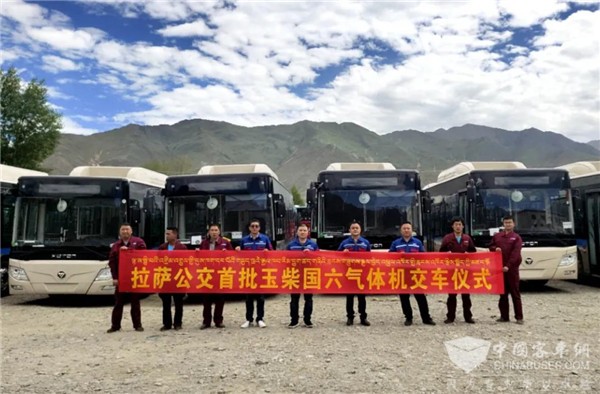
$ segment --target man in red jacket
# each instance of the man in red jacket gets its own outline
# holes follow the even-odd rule
[[[163,305],[162,314],[163,325],[160,330],[161,331],[169,330],[173,327],[176,331],[182,329],[183,305],[184,293],[158,293]],[[165,234],[166,242],[160,245],[158,249],[161,250],[187,250],[186,246],[178,240],[178,227],[167,227]],[[175,309],[174,322],[173,320],[171,310],[171,298],[173,298]]]
[[[510,293],[512,299],[515,312],[516,324],[524,324],[521,297],[519,287],[520,276],[519,275],[519,268],[521,261],[522,238],[514,231],[514,221],[512,216],[505,216],[503,220],[504,231],[495,234],[493,237],[489,247],[490,251],[495,251],[500,250],[502,255],[505,290],[501,296],[498,304],[501,315],[497,322],[509,322],[509,307],[508,294]]]
[[[214,315],[214,323],[217,328],[224,328],[223,320],[224,298],[222,294],[216,293],[208,293],[204,295],[203,318],[203,322],[200,328],[201,330],[209,328],[213,317],[211,311],[213,302],[215,304]],[[233,250],[232,246],[229,240],[221,237],[221,233],[220,224],[214,223],[209,226],[208,237],[201,242],[200,247],[201,250]]]
[[[453,232],[448,234],[444,237],[439,251],[442,252],[460,253],[473,252],[477,252],[472,238],[468,235],[463,233],[464,227],[464,222],[462,218],[458,217],[453,217],[451,223]],[[457,294],[449,294],[447,301],[447,318],[444,323],[449,324],[454,322],[456,316],[457,298]],[[461,294],[462,299],[463,313],[464,318],[467,323],[474,324],[475,322],[472,317],[471,307],[472,303],[469,294]]]
[[[146,249],[146,244],[141,238],[132,236],[132,229],[131,225],[127,223],[123,223],[120,227],[120,239],[112,245],[109,257],[109,265],[113,279],[113,284],[115,287],[115,304],[112,313],[112,319],[111,327],[106,331],[109,333],[115,332],[120,330],[124,304],[128,298],[131,304],[131,315],[133,326],[136,331],[144,331],[141,322],[140,293],[124,293],[119,291],[118,277],[119,267],[119,254],[121,250],[133,249],[140,250]]]

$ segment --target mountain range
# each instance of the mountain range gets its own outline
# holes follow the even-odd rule
[[[583,143],[576,142],[560,134],[531,128],[519,131],[512,131],[471,124],[428,132],[405,130],[380,135],[353,123],[341,123],[302,121],[294,124],[251,127],[244,127],[224,122],[195,119],[182,121],[172,125],[144,126],[132,124],[116,129],[87,136],[62,134],[57,150],[42,164],[53,174],[68,174],[73,167],[83,165],[141,166],[169,174],[196,173],[201,166],[212,164],[264,163],[270,166],[288,188],[295,186],[302,191],[332,162],[390,162],[398,168],[417,169],[421,172],[423,185],[434,181],[440,171],[461,161],[520,161],[529,167],[553,167],[577,161],[600,160],[600,140]]]

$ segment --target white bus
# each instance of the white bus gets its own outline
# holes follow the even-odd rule
[[[422,199],[419,171],[397,169],[390,163],[331,163],[326,170],[320,172],[317,179],[307,191],[307,204],[311,212],[311,232],[321,249],[336,250],[341,241],[348,236],[350,223],[355,220],[362,223],[362,235],[371,242],[373,249],[387,251],[393,240],[399,237],[400,233],[399,227],[403,221],[410,221],[418,238],[422,235]]]
[[[0,168],[1,194],[2,215],[1,228],[1,264],[0,268],[1,296],[8,295],[8,271],[9,257],[12,238],[13,221],[14,217],[15,193],[19,177],[29,175],[42,176],[46,176],[46,173],[2,164]]]
[[[164,241],[163,216],[164,199],[161,195],[166,179],[165,175],[138,167],[98,167],[77,167],[67,176],[29,176],[20,178],[16,195],[15,218],[9,267],[9,289],[11,294],[38,294],[42,295],[73,294],[106,295],[113,294],[112,277],[107,263],[111,243],[117,240],[120,222],[129,222],[132,226],[134,234],[143,237],[151,249]]]
[[[521,162],[463,162],[441,172],[436,183],[425,186],[432,199],[431,214],[428,221],[428,250],[438,250],[443,235],[451,231],[450,221],[453,216],[461,216],[466,222],[465,232],[471,235],[479,250],[485,250],[493,235],[501,230],[502,218],[510,213],[515,219],[515,231],[523,238],[522,261],[520,269],[521,279],[542,285],[551,279],[577,279],[577,266],[573,211],[571,201],[571,185],[568,171],[561,169],[540,169],[526,168]]]
[[[196,175],[168,176],[165,192],[167,212],[165,226],[178,226],[181,242],[194,245],[206,236],[210,223],[220,223],[223,236],[230,238],[234,245],[238,244],[242,237],[248,231],[247,227],[251,219],[256,218],[261,222],[261,232],[270,237],[274,248],[284,249],[294,236],[294,223],[296,216],[292,195],[282,184],[275,173],[266,164],[236,164],[232,165],[212,165],[202,167]]]
[[[597,281],[600,279],[600,161],[587,161],[585,162],[577,162],[559,167],[569,171],[571,179],[571,185],[573,192],[574,211],[575,219],[575,232],[577,243],[578,253],[579,273],[580,279],[586,279],[591,278]]]

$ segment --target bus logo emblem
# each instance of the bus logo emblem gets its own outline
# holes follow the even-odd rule
[[[66,273],[64,271],[60,271],[57,273],[57,277],[60,279],[64,279],[66,277]]]
[[[529,257],[525,259],[525,263],[528,265],[534,264],[532,263],[534,262],[532,258]]]

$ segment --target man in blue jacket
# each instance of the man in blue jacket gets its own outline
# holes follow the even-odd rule
[[[318,245],[312,240],[308,238],[309,233],[308,226],[302,222],[297,228],[297,237],[287,245],[287,250],[308,252],[319,250]],[[296,328],[299,324],[299,306],[300,294],[291,294],[290,311],[291,323],[287,326],[290,328]],[[309,328],[313,327],[311,320],[311,316],[313,308],[313,295],[309,293],[304,293],[304,305],[303,318],[305,326]]]
[[[240,245],[236,247],[235,251],[246,250],[272,250],[273,248],[270,239],[265,235],[260,233],[260,219],[252,219],[249,224],[249,228],[250,234],[242,238]],[[252,325],[254,312],[254,300],[256,300],[257,315],[256,320],[258,327],[265,328],[266,324],[264,321],[264,310],[265,298],[264,294],[258,294],[254,293],[246,295],[246,321],[241,326],[241,328],[247,328]]]
[[[355,221],[350,226],[350,236],[341,242],[338,248],[338,251],[351,252],[371,252],[371,245],[369,241],[361,236],[361,224]],[[360,325],[368,326],[372,324],[367,320],[366,303],[366,298],[365,294],[357,294],[358,302],[358,309],[361,321]],[[347,295],[346,301],[347,321],[347,325],[350,326],[354,324],[354,294],[350,295]]]
[[[401,237],[397,238],[390,246],[389,252],[400,252],[409,253],[426,252],[421,241],[413,236],[412,224],[407,221],[401,224]],[[417,302],[423,323],[427,325],[436,325],[429,313],[429,310],[427,300],[425,294],[413,294]],[[400,294],[401,307],[406,319],[404,325],[409,327],[413,322],[413,313],[410,301],[410,294]]]

